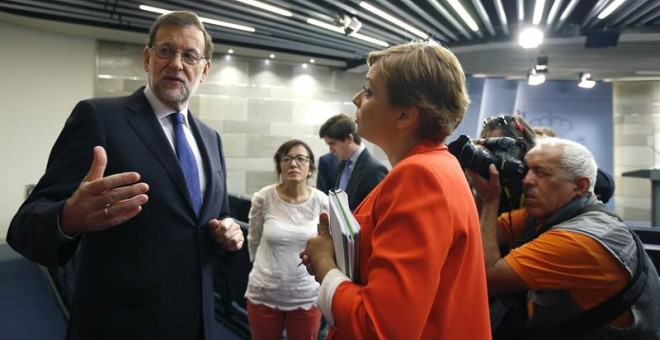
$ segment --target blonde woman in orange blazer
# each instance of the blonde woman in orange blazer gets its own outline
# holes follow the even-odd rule
[[[370,54],[367,61],[370,66],[364,88],[352,99],[357,107],[358,134],[382,148],[392,165],[392,170],[355,210],[354,214],[362,229],[359,241],[359,279],[353,283],[336,267],[332,242],[327,231],[327,215],[322,213],[320,235],[310,239],[300,257],[308,270],[322,285],[317,303],[331,326],[328,339],[491,339],[484,265],[478,215],[471,192],[458,162],[449,152],[443,141],[461,121],[469,104],[462,68],[453,53],[434,42],[398,45]]]

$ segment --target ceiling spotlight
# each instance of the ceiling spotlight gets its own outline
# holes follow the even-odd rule
[[[541,84],[545,82],[546,78],[545,73],[546,72],[538,71],[536,67],[531,69],[528,73],[528,84],[532,86],[536,86]]]
[[[346,14],[342,15],[340,15],[337,20],[337,23],[343,27],[344,32],[346,35],[350,35],[354,33],[357,33],[362,26],[362,24],[356,17],[352,17]]]
[[[592,78],[590,73],[579,73],[579,78],[580,82],[578,84],[579,87],[589,89],[594,87],[596,83]]]
[[[542,31],[535,27],[530,27],[523,29],[519,35],[519,45],[525,48],[535,48],[542,44],[544,35]]]
[[[318,20],[311,18],[307,18],[306,22],[313,25],[342,34],[347,34],[345,28],[331,24]],[[376,39],[353,31],[352,33],[348,34],[351,37],[365,41],[377,45],[388,47],[389,45],[387,42]]]
[[[548,56],[546,55],[542,55],[537,57],[537,63],[535,67],[534,67],[537,72],[546,73],[548,72]]]

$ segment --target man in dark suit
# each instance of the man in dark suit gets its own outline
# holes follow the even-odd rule
[[[371,191],[385,176],[388,172],[387,168],[372,156],[361,142],[361,138],[357,133],[357,127],[354,120],[345,114],[339,114],[330,118],[321,126],[319,134],[329,146],[330,150],[340,161],[337,168],[339,173],[334,186],[343,189],[348,195],[350,209],[353,211]]]
[[[208,75],[212,53],[212,40],[195,14],[188,12],[172,12],[158,18],[150,30],[148,46],[144,50],[144,67],[148,74],[148,86],[126,97],[83,100],[74,108],[51,152],[45,173],[11,222],[7,239],[11,246],[29,259],[47,266],[64,265],[77,249],[80,253],[75,290],[68,333],[68,339],[216,339],[220,335],[214,315],[213,273],[219,257],[241,249],[244,235],[229,214],[226,186],[226,171],[220,135],[188,112],[189,98]],[[169,117],[172,112],[181,114],[178,123]],[[185,152],[178,147],[183,140],[189,145]],[[178,159],[184,154],[190,156],[187,162]]]
[[[336,179],[338,178],[339,172],[337,168],[339,161],[336,156],[332,153],[327,153],[319,158],[318,163],[318,170],[316,188],[327,194],[330,189],[334,188],[336,183]]]

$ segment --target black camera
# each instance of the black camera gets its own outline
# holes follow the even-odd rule
[[[476,172],[481,176],[487,179],[489,178],[489,164],[495,164],[499,173],[501,184],[509,186],[513,184],[519,185],[527,172],[527,168],[525,164],[522,160],[526,152],[526,147],[523,141],[508,137],[497,137],[484,139],[482,144],[483,148],[476,146],[467,135],[461,135],[458,139],[448,144],[449,151],[458,159],[461,166],[472,170]]]

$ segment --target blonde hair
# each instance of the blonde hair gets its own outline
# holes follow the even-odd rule
[[[390,104],[402,107],[414,106],[420,109],[421,117],[417,133],[423,138],[429,138],[443,141],[446,137],[452,133],[462,120],[466,112],[470,102],[466,87],[465,76],[459,61],[454,54],[436,42],[415,42],[393,46],[382,51],[371,52],[368,56],[367,63],[370,67],[376,67],[386,86],[388,92]]]

